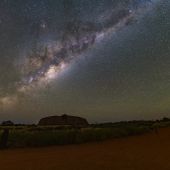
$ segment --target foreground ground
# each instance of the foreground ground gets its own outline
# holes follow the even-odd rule
[[[129,137],[120,139],[115,139],[108,141],[102,142],[77,145],[61,146],[41,148],[15,149],[0,151],[0,169],[5,170],[115,170],[155,170],[170,170],[170,128],[165,128],[158,131],[158,133],[154,132],[140,136]]]

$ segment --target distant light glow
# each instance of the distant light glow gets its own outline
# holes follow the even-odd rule
[[[17,102],[18,99],[17,96],[4,96],[6,97],[1,97],[0,100],[0,106],[3,106],[1,108],[5,109],[3,110],[8,110],[12,108]]]

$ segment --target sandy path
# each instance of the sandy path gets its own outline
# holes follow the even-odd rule
[[[125,139],[114,139],[114,140],[97,143],[92,143],[79,145],[61,146],[43,148],[21,149],[17,149],[2,151],[0,151],[0,170],[170,170],[170,127],[165,129],[160,130],[158,134],[154,133],[140,136],[124,138]]]

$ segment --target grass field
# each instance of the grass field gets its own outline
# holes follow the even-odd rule
[[[37,147],[55,145],[77,144],[89,142],[101,141],[114,138],[119,138],[123,137],[136,135],[140,135],[144,133],[148,133],[160,127],[165,127],[170,126],[170,122],[169,120],[167,121],[139,121],[123,122],[113,123],[97,124],[91,125],[87,128],[73,128],[70,126],[38,126],[34,125],[20,126],[0,126],[0,138],[2,133],[5,128],[9,129],[9,133],[8,142],[7,144],[9,148],[18,147]]]

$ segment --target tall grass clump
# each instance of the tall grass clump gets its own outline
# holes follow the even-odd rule
[[[10,132],[8,142],[8,146],[11,147],[34,147],[43,146],[56,145],[77,144],[96,141],[103,141],[103,140],[127,136],[141,134],[147,132],[151,129],[150,128],[143,126],[145,127],[138,127],[129,126],[125,127],[120,127],[94,128],[92,127],[79,129],[69,128],[65,128],[60,130],[54,127],[55,128],[50,127],[52,128],[47,127],[47,129],[44,127],[38,127],[34,129],[25,128],[21,129],[14,129],[10,130]]]

